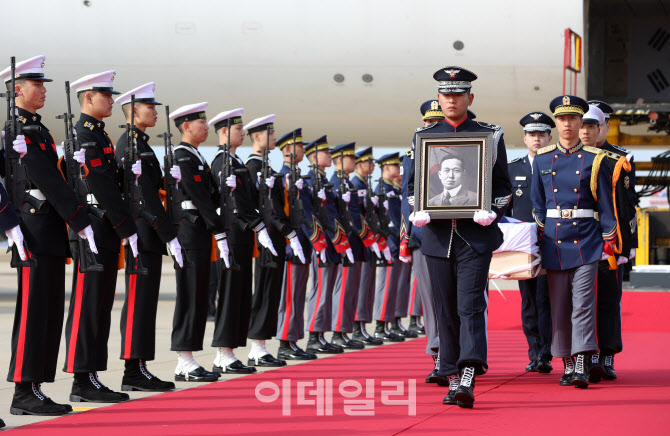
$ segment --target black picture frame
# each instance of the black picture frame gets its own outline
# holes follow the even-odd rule
[[[474,132],[438,133],[418,132],[415,147],[415,210],[428,212],[432,219],[472,218],[477,210],[491,210],[491,186],[493,133]]]

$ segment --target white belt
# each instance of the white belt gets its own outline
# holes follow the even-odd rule
[[[42,192],[38,189],[31,189],[27,191],[28,194],[35,198],[39,200],[44,201],[46,200],[46,198]]]
[[[591,209],[548,209],[546,215],[547,218],[561,218],[565,219],[584,218],[597,218],[597,212]]]
[[[182,209],[187,210],[197,210],[197,207],[189,200],[184,200],[186,201],[182,201],[181,206]]]
[[[87,194],[87,202],[91,205],[99,205],[99,203],[96,198],[93,194]]]

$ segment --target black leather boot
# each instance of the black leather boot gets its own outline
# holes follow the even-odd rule
[[[67,404],[58,404],[53,401],[41,391],[41,383],[24,382],[26,383],[15,383],[15,390],[10,409],[10,413],[14,415],[23,415],[58,416],[66,414],[72,411],[72,407]]]
[[[70,401],[77,402],[117,403],[129,400],[129,395],[113,391],[104,385],[99,379],[96,372],[88,373],[74,373],[74,380],[70,397]]]
[[[562,358],[564,366],[564,372],[562,376],[559,381],[559,385],[564,386],[570,386],[574,372],[575,367],[573,357],[564,357]]]
[[[585,353],[581,353],[576,356],[575,363],[575,370],[572,379],[571,384],[577,388],[583,389],[587,388],[589,384],[588,377],[588,357]]]
[[[380,339],[385,342],[401,342],[405,340],[405,338],[394,333],[386,329],[386,322],[382,321],[376,321],[376,327],[374,335],[375,338]]]
[[[138,359],[129,359],[125,361],[125,368],[121,386],[121,391],[137,391],[160,392],[170,391],[176,388],[173,382],[162,381],[151,373],[150,373],[146,365],[145,361]]]
[[[375,338],[369,335],[365,327],[365,323],[361,321],[356,321],[354,324],[354,329],[352,339],[363,343],[366,345],[383,345],[383,340]]]
[[[454,394],[454,397],[457,402],[457,405],[462,408],[472,408],[475,400],[474,394],[475,380],[475,367],[465,367],[462,371],[459,384]]]

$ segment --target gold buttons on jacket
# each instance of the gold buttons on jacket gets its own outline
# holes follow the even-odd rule
[[[573,244],[578,244],[578,241],[576,240],[572,241],[575,243]]]
[[[563,242],[560,240],[557,241],[559,245],[560,244]]]
[[[551,175],[554,175],[555,177],[556,173],[555,171],[551,173],[553,174]]]
[[[579,169],[577,172],[576,170],[576,174],[579,175],[580,173]]]
[[[30,212],[31,214],[35,214],[36,213],[36,209],[32,208],[31,207]]]
[[[578,191],[577,187],[576,189],[575,187],[574,192],[577,193]]]
[[[582,154],[578,154],[578,158],[582,158]]]
[[[561,207],[559,206],[556,207],[557,210],[561,210]]]
[[[561,223],[558,223],[555,225],[560,226],[561,226]]]
[[[556,188],[552,191],[557,192],[558,192],[558,189]]]
[[[577,226],[577,222],[573,222],[573,225],[576,226]]]
[[[576,210],[579,208],[576,206],[575,205],[573,209]]]

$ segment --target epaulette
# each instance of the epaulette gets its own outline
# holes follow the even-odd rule
[[[625,155],[626,155],[630,152],[628,150],[623,147],[614,144],[610,144],[612,147],[620,151]]]
[[[510,161],[508,161],[508,164],[514,163],[521,160],[522,158],[520,157],[515,159],[514,159]]]
[[[603,150],[596,147],[590,146],[585,146],[581,149],[583,150],[597,155],[604,152]]]
[[[439,124],[439,122],[435,122],[426,126],[422,126],[416,129],[415,132],[418,132],[423,131],[431,128]]]
[[[484,122],[479,121],[475,121],[482,127],[487,128],[493,130],[500,130],[501,128],[500,126]]]
[[[411,148],[410,150],[408,150],[405,152],[406,156],[411,157],[412,153],[412,152]]]
[[[538,155],[544,154],[552,151],[556,149],[557,148],[556,144],[552,144],[542,148],[540,148],[537,152]]]
[[[616,161],[620,158],[623,157],[625,157],[625,155],[621,155],[605,150],[601,150],[607,157]]]

